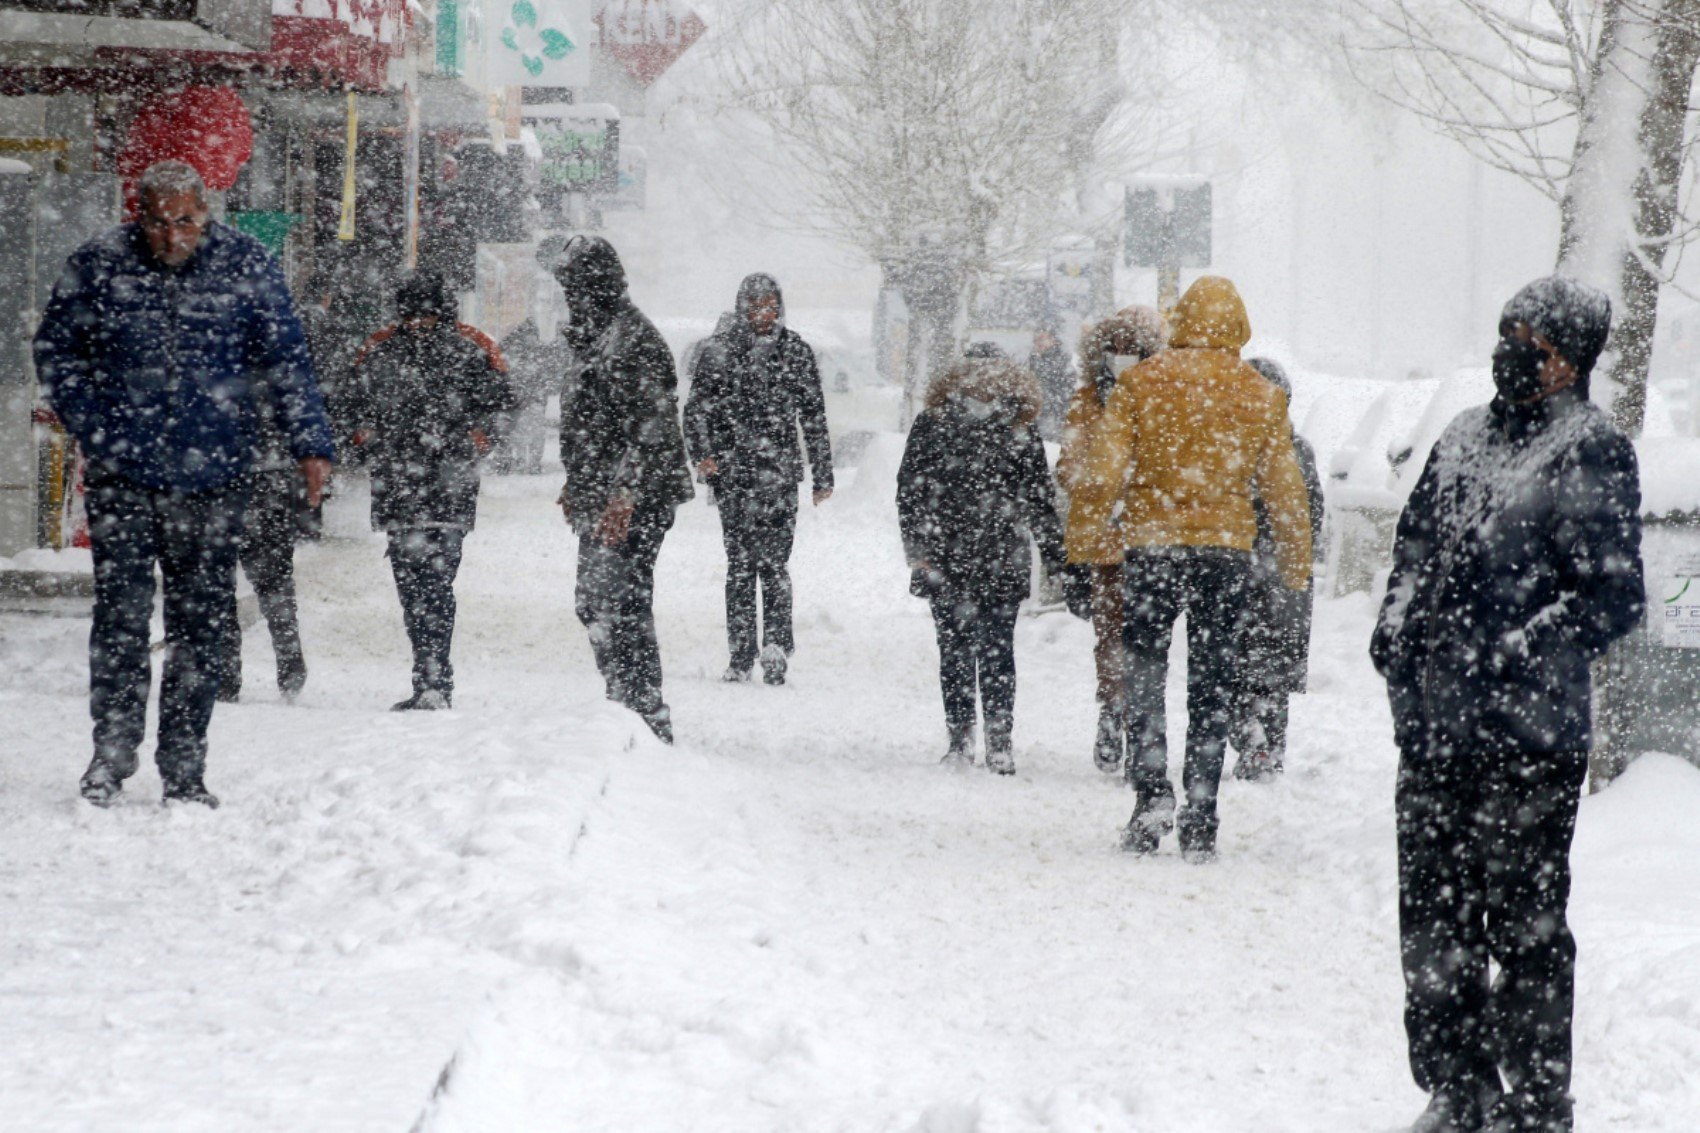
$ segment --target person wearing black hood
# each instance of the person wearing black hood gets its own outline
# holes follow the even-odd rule
[[[818,507],[833,491],[832,457],[823,395],[815,353],[799,335],[784,325],[783,295],[773,277],[757,273],[745,278],[737,293],[735,311],[697,357],[684,413],[686,440],[697,471],[715,492],[728,562],[726,601],[730,662],[724,680],[746,681],[757,658],[757,586],[761,592],[763,645],[760,654],[765,683],[783,684],[793,646],[791,582],[787,567],[793,544],[803,460],[797,436],[800,424],[813,478],[813,503]]]
[[[1588,378],[1609,334],[1611,311],[1606,295],[1556,275],[1526,285],[1503,309],[1493,363],[1496,398],[1457,417],[1437,442],[1398,523],[1394,564],[1372,641],[1371,657],[1387,685],[1401,757],[1396,797],[1406,1027],[1414,1079],[1432,1098],[1416,1133],[1570,1133],[1575,943],[1566,925],[1570,847],[1590,743],[1590,663],[1639,622],[1644,612],[1637,461],[1630,442],[1588,398]]]
[[[455,298],[440,274],[421,270],[404,279],[397,291],[397,324],[372,335],[351,368],[350,409],[356,442],[365,449],[372,482],[371,523],[388,536],[388,552],[413,656],[412,696],[392,706],[396,711],[450,708],[454,679],[450,655],[456,612],[454,586],[466,533],[473,529],[479,488],[478,459],[488,448],[496,416],[514,406],[499,355],[478,332],[457,323]]]
[[[635,711],[662,742],[673,742],[670,714],[662,695],[662,672],[653,611],[654,567],[676,507],[694,496],[679,419],[674,358],[658,331],[630,300],[624,269],[613,247],[601,237],[576,236],[563,247],[551,266],[571,312],[567,337],[574,373],[568,377],[561,416],[560,449],[566,480],[558,502],[580,538],[575,607],[589,637],[609,698]]]

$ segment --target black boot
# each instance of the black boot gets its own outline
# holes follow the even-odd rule
[[[293,701],[299,694],[304,686],[307,674],[304,658],[298,651],[294,653],[280,653],[277,658],[277,678],[279,689],[286,701]]]
[[[1216,834],[1219,821],[1214,813],[1207,813],[1198,807],[1190,805],[1179,811],[1176,821],[1183,859],[1196,865],[1214,861],[1216,854]]]
[[[1124,713],[1106,708],[1101,710],[1098,722],[1093,756],[1095,765],[1098,770],[1107,774],[1113,774],[1121,770],[1125,753],[1126,741]]]
[[[974,747],[974,729],[972,725],[952,727],[949,733],[949,747],[941,762],[946,766],[954,768],[964,768],[972,766],[975,762]]]
[[[1162,792],[1140,790],[1132,817],[1123,831],[1121,843],[1122,849],[1135,854],[1145,855],[1157,851],[1162,836],[1173,830],[1176,804],[1172,791]]]
[[[1012,747],[1012,724],[1007,721],[988,721],[986,729],[986,743],[985,762],[988,770],[999,775],[1014,775],[1016,771]]]

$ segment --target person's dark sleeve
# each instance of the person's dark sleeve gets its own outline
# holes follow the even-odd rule
[[[1561,472],[1556,493],[1557,516],[1551,543],[1560,557],[1561,599],[1539,613],[1526,629],[1530,652],[1540,653],[1543,638],[1562,637],[1590,658],[1601,655],[1611,643],[1633,630],[1645,614],[1638,465],[1631,442],[1619,433],[1591,438]]]
[[[312,457],[335,459],[333,435],[313,369],[305,335],[295,312],[280,265],[268,254],[255,251],[245,269],[255,277],[253,317],[248,340],[249,364],[262,376],[273,400],[277,419],[288,440],[289,451],[298,461]]]
[[[695,352],[690,388],[683,410],[683,428],[690,459],[694,464],[709,459],[720,461],[722,454],[718,452],[714,439],[713,419],[724,396],[723,353],[717,342],[711,342]]]
[[[800,364],[794,375],[796,386],[796,402],[810,465],[813,487],[815,491],[831,490],[834,485],[831,445],[822,386],[817,359],[812,349],[805,343],[801,343]]]
[[[658,334],[652,331],[640,335],[617,362],[616,388],[631,391],[627,415],[627,448],[611,484],[614,492],[635,499],[642,495],[644,485],[667,475],[666,465],[674,461],[680,426],[676,392],[676,375],[672,353]]]
[[[71,436],[86,446],[92,427],[97,399],[89,343],[101,318],[95,258],[80,252],[71,256],[53,290],[33,342],[34,365],[47,402]]]
[[[937,481],[938,455],[934,438],[935,428],[931,417],[922,414],[912,425],[897,476],[897,505],[906,561],[912,565],[925,561],[936,567],[943,565],[939,561],[939,529],[936,512],[939,485]]]
[[[1437,467],[1445,437],[1431,452],[1423,471],[1404,507],[1397,526],[1392,569],[1371,641],[1370,653],[1377,672],[1384,677],[1388,675],[1415,588],[1418,573],[1425,562],[1440,551],[1438,544],[1438,480]]]
[[[1057,511],[1055,492],[1042,439],[1035,428],[1024,428],[1018,436],[1021,496],[1029,531],[1036,544],[1048,576],[1060,576],[1066,568],[1063,527]]]
[[[1325,517],[1325,497],[1314,451],[1308,443],[1295,434],[1295,446],[1306,487],[1310,507],[1313,549],[1313,559],[1320,562],[1325,556],[1325,548],[1323,540],[1323,525]]]
[[[462,369],[461,379],[463,403],[468,409],[468,430],[477,429],[493,435],[500,414],[513,410],[518,405],[518,397],[500,355],[469,341],[466,364]]]

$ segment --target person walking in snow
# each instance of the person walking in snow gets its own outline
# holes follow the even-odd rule
[[[1036,425],[1042,439],[1049,441],[1061,440],[1065,419],[1077,382],[1077,376],[1068,352],[1064,349],[1054,324],[1048,323],[1035,332],[1027,365],[1039,383],[1042,397],[1042,409]]]
[[[1293,449],[1285,396],[1238,357],[1250,336],[1249,318],[1234,285],[1224,278],[1206,276],[1193,283],[1175,308],[1168,348],[1121,375],[1106,401],[1086,475],[1103,484],[1121,485],[1119,526],[1125,551],[1124,649],[1128,675],[1130,740],[1126,768],[1137,802],[1123,836],[1123,848],[1142,855],[1156,851],[1163,835],[1178,825],[1183,857],[1196,863],[1214,859],[1217,828],[1217,793],[1233,711],[1237,659],[1256,532],[1255,497],[1267,507],[1283,581],[1290,589],[1303,589],[1310,580],[1311,532],[1304,480]],[[1187,804],[1177,812],[1167,767],[1165,695],[1167,659],[1174,623],[1184,612],[1188,625],[1187,736],[1183,781]]]
[[[162,672],[156,758],[167,801],[219,805],[205,784],[207,733],[216,698],[223,611],[231,600],[245,505],[243,475],[252,460],[259,418],[275,414],[312,503],[317,503],[330,473],[335,448],[299,322],[279,266],[258,241],[209,219],[205,183],[189,164],[161,161],[139,179],[137,219],[87,242],[70,257],[34,337],[35,364],[46,398],[89,462],[84,483],[96,580],[90,643],[90,700],[95,754],[81,782],[82,797],[98,805],[112,804],[137,766],[151,679],[149,636],[156,563],[163,573],[166,650]]]
[[[1493,360],[1495,398],[1455,419],[1438,440],[1399,520],[1391,575],[1371,644],[1373,662],[1387,684],[1400,760],[1396,799],[1405,1020],[1413,1078],[1432,1097],[1415,1133],[1570,1133],[1575,943],[1566,925],[1570,847],[1591,739],[1591,663],[1644,615],[1637,462],[1631,443],[1589,399],[1589,377],[1610,333],[1611,307],[1605,294],[1557,275],[1527,284],[1503,308]]]
[[[1252,553],[1244,634],[1240,648],[1239,681],[1235,696],[1236,722],[1230,739],[1238,755],[1232,775],[1242,781],[1268,781],[1284,771],[1290,695],[1306,691],[1314,593],[1312,585],[1294,591],[1283,583],[1274,533],[1267,506],[1260,495],[1253,500],[1258,527]],[[1315,455],[1308,441],[1294,431],[1293,444],[1306,489],[1311,531],[1311,562],[1320,559],[1324,501]],[[1292,387],[1284,369],[1271,359],[1256,358],[1247,363],[1286,396],[1290,405]]]
[[[305,508],[300,475],[288,451],[285,436],[268,415],[261,415],[256,425],[256,453],[241,486],[246,497],[245,521],[239,545],[239,561],[253,588],[274,652],[277,685],[285,700],[292,701],[304,688],[307,672],[300,635],[294,573],[294,550]],[[242,681],[242,630],[233,586],[223,616],[218,700],[231,703],[239,699]],[[263,377],[254,383],[264,404]]]
[[[674,358],[659,332],[629,298],[625,271],[614,248],[601,237],[577,236],[560,251],[553,268],[571,314],[567,337],[573,360],[561,416],[560,451],[567,478],[558,502],[580,539],[575,600],[577,615],[586,628],[609,698],[635,711],[660,740],[672,743],[671,717],[662,694],[662,671],[653,610],[655,562],[677,507],[695,495],[679,419]]]
[[[730,661],[724,680],[746,682],[757,659],[757,588],[761,591],[762,647],[759,655],[766,684],[783,684],[793,647],[792,586],[787,567],[794,539],[803,456],[798,437],[800,425],[812,473],[814,506],[824,503],[833,492],[832,456],[820,376],[814,352],[802,337],[785,325],[783,295],[771,275],[750,274],[739,287],[733,313],[698,354],[684,411],[685,438],[697,472],[714,491],[727,556],[726,611]]]
[[[1126,552],[1115,518],[1122,485],[1092,476],[1090,456],[1104,418],[1104,406],[1120,374],[1162,350],[1169,331],[1160,313],[1153,308],[1134,305],[1086,329],[1080,348],[1085,383],[1076,391],[1068,409],[1056,476],[1069,501],[1064,540],[1071,568],[1084,572],[1088,580],[1089,612],[1095,635],[1094,656],[1099,714],[1093,761],[1100,771],[1115,773],[1122,769],[1128,723],[1123,639],[1124,567]]]
[[[912,570],[911,592],[929,601],[938,639],[941,689],[949,740],[945,763],[961,767],[972,766],[977,694],[985,719],[985,766],[995,774],[1015,773],[1012,742],[1016,675],[1013,637],[1019,604],[1031,592],[1031,541],[1036,543],[1048,574],[1065,574],[1063,538],[1044,448],[1034,426],[1041,404],[1040,390],[1031,373],[1004,358],[964,358],[935,380],[911,429],[897,477],[897,503],[906,558]]]
[[[454,588],[466,536],[474,526],[479,488],[478,458],[488,450],[496,416],[514,405],[499,353],[485,336],[458,323],[456,299],[441,275],[422,269],[403,279],[396,293],[397,323],[372,335],[352,366],[349,405],[357,443],[366,451],[372,486],[371,524],[387,535],[389,559],[412,652],[412,695],[392,706],[395,711],[451,708],[454,683],[451,648],[457,610]]]
[[[549,395],[558,393],[569,354],[559,336],[545,337],[536,318],[527,318],[501,340],[500,348],[516,399],[516,408],[502,415],[492,461],[493,470],[499,474],[538,475],[542,470],[545,410]]]

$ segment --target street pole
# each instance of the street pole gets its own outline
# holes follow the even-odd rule
[[[1158,309],[1166,318],[1178,304],[1180,293],[1180,266],[1171,262],[1158,266]]]

